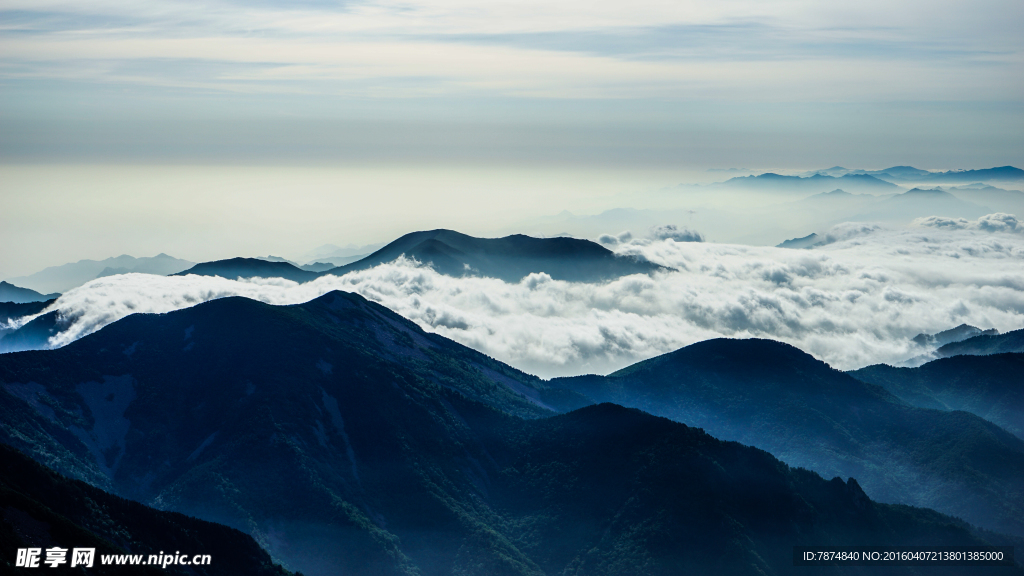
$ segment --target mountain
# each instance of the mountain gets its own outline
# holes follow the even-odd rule
[[[286,571],[273,563],[269,555],[250,537],[237,530],[171,512],[160,511],[107,493],[79,481],[66,478],[44,467],[8,446],[0,445],[0,545],[4,553],[0,558],[1,571],[15,573],[15,550],[19,548],[50,548],[56,546],[68,549],[64,573],[115,574],[248,575],[286,576]],[[193,561],[196,555],[210,555],[210,564],[184,566],[171,564],[166,567],[101,565],[103,555],[143,555],[142,563],[149,562],[149,555],[174,554],[179,551]],[[95,549],[93,567],[81,572],[69,570],[72,551],[74,547]],[[39,566],[49,570],[43,553]]]
[[[919,407],[946,410],[962,410],[972,413],[1001,426],[1024,440],[1024,353],[1004,353],[985,356],[958,356],[936,360],[915,368],[897,368],[885,365],[873,365],[849,373],[857,379],[880,386],[909,403]]]
[[[940,347],[936,352],[937,357],[949,357],[959,355],[986,355],[1013,352],[1024,352],[1024,328],[1002,334],[982,334],[962,341],[950,343]]]
[[[946,191],[963,200],[987,206],[996,211],[1018,215],[1024,217],[1024,192],[1017,190],[1008,190],[977,183],[971,185],[945,188]]]
[[[69,321],[61,317],[58,309],[38,316],[15,330],[3,332],[0,336],[0,353],[13,352],[44,349],[48,347],[48,340],[59,332],[67,328]]]
[[[984,330],[967,324],[962,324],[957,327],[933,334],[920,333],[911,340],[920,345],[940,347],[953,342],[959,342],[980,335],[998,335],[999,331],[995,329]]]
[[[849,221],[894,221],[907,222],[919,217],[934,216],[977,218],[993,212],[990,208],[964,201],[942,190],[914,188],[906,192],[891,196],[870,206],[863,212],[849,217]]]
[[[932,172],[915,168],[910,166],[896,166],[876,171],[864,171],[863,173],[887,180],[893,179],[900,180],[911,180],[921,178],[927,178],[932,175]]]
[[[341,265],[349,263],[350,262],[344,262],[340,264],[336,264],[331,262],[315,262],[299,266],[303,270],[313,272],[324,272]]]
[[[4,324],[22,317],[36,314],[44,309],[55,301],[51,299],[46,301],[35,301],[24,303],[0,302],[0,325]]]
[[[815,233],[811,233],[811,234],[803,237],[786,240],[776,246],[776,247],[780,248],[801,249],[810,248],[822,241],[822,237]]]
[[[47,268],[32,275],[8,279],[10,282],[43,292],[65,292],[101,276],[130,272],[163,275],[173,274],[192,266],[193,262],[178,259],[162,253],[154,257],[136,258],[126,255],[98,261],[92,260],[82,260],[78,262]]]
[[[853,479],[826,481],[813,472],[790,467],[761,450],[718,440],[699,429],[614,405],[582,406],[588,401],[434,334],[357,295],[333,292],[305,304],[276,307],[241,298],[224,298],[166,314],[129,316],[61,349],[0,355],[0,439],[53,468],[144,503],[248,531],[275,558],[307,574],[442,575],[780,574],[792,572],[793,544],[957,545],[1002,544],[1010,540],[929,510],[872,502]],[[983,572],[1021,574],[1020,566]],[[844,570],[842,574],[869,574],[867,569]]]
[[[303,270],[288,262],[273,262],[261,259],[239,257],[230,259],[201,263],[172,275],[181,276],[189,275],[216,276],[236,280],[243,278],[260,277],[267,278],[278,277],[302,283],[316,279],[319,273]]]
[[[487,276],[515,283],[531,273],[546,273],[556,280],[587,282],[606,280],[630,274],[646,274],[667,268],[645,261],[618,255],[594,242],[566,237],[544,238],[516,235],[493,239],[477,238],[449,230],[442,229],[407,234],[361,260],[325,272],[339,276],[348,272],[367,269],[380,264],[392,261],[402,255],[429,264],[440,273],[453,276]]]
[[[944,172],[933,173],[929,176],[929,180],[933,181],[954,182],[999,181],[1015,181],[1024,180],[1024,170],[1011,166],[1006,166],[994,168],[975,170],[956,170]]]
[[[553,379],[549,384],[580,393],[595,402],[614,402],[703,428],[716,437],[749,444],[768,451],[789,464],[814,470],[826,476],[854,476],[872,498],[929,507],[996,530],[1024,536],[1024,441],[973,414],[922,409],[907,404],[890,393],[834,369],[791,346],[768,340],[737,340],[719,339],[702,342],[631,366],[605,377],[593,376]]]
[[[847,174],[837,177],[819,173],[808,177],[779,175],[774,173],[766,173],[755,176],[735,177],[724,182],[722,186],[728,187],[759,190],[771,190],[796,192],[809,191],[825,192],[839,188],[848,192],[852,191],[867,192],[894,192],[900,190],[897,185],[867,174]]]
[[[4,281],[0,281],[0,304],[6,303],[17,304],[21,304],[48,301],[59,297],[61,294],[50,294],[44,295],[33,290],[19,287]]]

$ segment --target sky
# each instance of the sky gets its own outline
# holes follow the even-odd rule
[[[291,2],[0,0],[0,277],[11,277],[82,258],[165,253],[195,261],[271,253],[296,258],[323,243],[382,243],[410,230],[449,227],[480,235],[506,233],[525,219],[568,211],[587,214],[630,205],[629,196],[707,178],[706,168],[809,169],[834,166],[881,168],[899,163],[941,169],[1020,165],[1024,156],[1024,6],[1018,0],[817,2],[813,1],[509,1]]]

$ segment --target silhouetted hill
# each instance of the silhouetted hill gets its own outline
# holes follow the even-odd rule
[[[897,368],[885,365],[876,365],[849,372],[856,378],[882,387],[915,406],[945,410],[962,410],[970,412],[997,424],[1024,439],[1024,353],[1005,353],[986,356],[958,356],[936,360],[915,368]]]
[[[38,313],[54,302],[55,300],[51,299],[46,301],[37,301],[22,303],[0,302],[0,324],[13,320]]]
[[[949,357],[959,355],[986,355],[1013,352],[1024,352],[1024,328],[996,335],[980,335],[958,342],[949,343],[939,348],[935,353],[940,357]]]
[[[160,511],[107,493],[79,481],[66,478],[44,467],[10,447],[0,444],[0,551],[0,567],[4,573],[16,573],[29,569],[14,567],[17,548],[48,548],[57,546],[68,549],[65,564],[53,573],[108,574],[257,575],[286,575],[286,571],[273,563],[269,555],[250,537],[236,530],[172,512]],[[187,555],[190,562],[198,555],[210,555],[210,565],[169,565],[165,568],[146,566],[103,566],[100,559],[104,555],[142,554],[146,563],[149,555],[172,554],[179,551]],[[93,568],[70,570],[71,549],[75,547],[96,549]],[[41,562],[46,559],[44,554],[40,561],[41,570],[49,573],[52,569]]]
[[[517,282],[531,273],[546,273],[556,280],[591,282],[611,279],[629,274],[648,273],[665,269],[659,265],[629,257],[620,256],[594,242],[567,237],[549,238],[534,238],[523,234],[493,239],[477,238],[449,230],[434,230],[407,234],[359,261],[327,271],[328,274],[341,275],[350,271],[367,269],[383,263],[390,262],[403,255],[431,265],[438,272],[452,276],[481,276],[498,278],[510,282]]]
[[[702,428],[717,437],[763,448],[789,464],[805,467],[827,476],[854,476],[874,499],[931,507],[993,529],[1024,535],[1024,441],[973,414],[920,409],[909,405],[878,386],[869,385],[832,368],[791,346],[768,340],[715,340],[705,341],[632,366],[605,377],[555,378],[549,383],[581,393],[596,402],[616,402]]]
[[[16,286],[5,281],[0,281],[0,303],[22,304],[36,302],[41,302],[58,298],[61,294],[48,294],[44,295],[29,289]]]
[[[274,262],[261,259],[239,257],[223,260],[201,263],[172,275],[183,276],[191,274],[205,276],[217,276],[234,280],[253,277],[272,278],[283,278],[297,282],[306,282],[319,277],[318,273],[301,269],[287,262]]]
[[[0,355],[0,438],[55,468],[108,485],[115,494],[247,530],[276,558],[308,574],[536,575],[541,574],[758,574],[791,572],[794,544],[970,545],[999,539],[932,511],[873,503],[853,481],[825,480],[806,470],[792,469],[761,450],[721,441],[687,426],[616,406],[591,406],[556,418],[546,406],[567,408],[587,402],[574,392],[552,389],[548,384],[434,334],[356,295],[334,292],[302,305],[276,307],[240,298],[225,298],[164,315],[132,315],[60,349]]]

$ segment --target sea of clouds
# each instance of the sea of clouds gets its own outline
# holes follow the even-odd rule
[[[230,280],[198,276],[171,277],[131,274],[101,278],[66,293],[52,305],[72,324],[50,340],[51,347],[60,347],[134,312],[164,313],[220,297],[242,296],[277,305],[301,303],[333,290],[353,291],[389,308],[422,326],[534,374],[545,376],[608,372],[710,337],[769,338],[790,343],[844,371],[880,362],[897,363],[928,352],[910,340],[920,332],[934,333],[964,323],[1006,331],[1024,327],[1024,229],[1009,215],[989,215],[975,221],[927,218],[899,231],[866,224],[841,224],[825,234],[828,243],[810,250],[705,243],[691,233],[657,231],[643,238],[622,232],[606,243],[619,253],[642,256],[676,271],[624,277],[601,285],[558,281],[538,272],[514,284],[487,278],[457,278],[441,275],[424,265],[406,259],[340,277],[326,276],[304,285],[281,279]]]

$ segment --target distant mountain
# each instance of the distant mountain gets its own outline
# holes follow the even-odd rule
[[[922,346],[930,346],[939,347],[954,342],[959,342],[980,335],[998,335],[999,331],[995,329],[983,330],[974,326],[962,324],[957,327],[933,334],[920,333],[912,339],[916,343]]]
[[[1024,192],[1017,190],[1009,190],[977,183],[972,185],[945,188],[946,191],[963,200],[987,206],[998,212],[1009,213],[1024,217]]]
[[[370,255],[369,253],[356,254],[358,255],[329,257],[323,258],[318,258],[316,262],[302,266],[303,269],[321,272],[358,261]],[[326,264],[328,267],[318,270],[314,270],[309,267],[314,266],[321,268],[318,264]]]
[[[876,365],[849,372],[855,378],[880,386],[915,406],[945,410],[962,410],[970,412],[997,424],[1024,440],[1024,353],[1005,353],[986,356],[958,356],[936,360],[916,368],[896,368],[884,365]]]
[[[15,551],[19,548],[49,548],[57,546],[67,549],[66,563],[61,573],[124,574],[236,575],[241,576],[273,575],[284,576],[288,573],[273,563],[269,555],[249,536],[239,531],[172,512],[160,511],[107,493],[79,481],[66,478],[44,467],[8,446],[0,445],[0,548],[5,552],[0,558],[0,571],[15,574],[27,569],[15,567]],[[210,555],[210,565],[131,566],[103,566],[100,559],[107,555],[143,555],[142,563],[148,563],[149,555],[174,554],[185,554],[190,562],[198,555]],[[95,548],[93,567],[86,570],[70,570],[71,548]],[[47,570],[45,551],[40,559],[40,567]]]
[[[1009,166],[986,169],[970,170],[954,170],[942,172],[935,172],[922,170],[907,166],[898,166],[876,171],[856,171],[861,173],[871,175],[888,180],[910,182],[965,182],[988,181],[1011,181],[1024,180],[1024,170]]]
[[[99,261],[89,260],[47,268],[29,276],[7,279],[12,283],[43,292],[66,292],[98,277],[130,272],[163,275],[173,274],[192,266],[193,262],[177,259],[162,253],[154,257],[136,258],[126,255]]]
[[[910,180],[930,177],[933,173],[929,171],[915,168],[910,166],[895,166],[886,169],[874,171],[863,171],[862,173],[885,179]]]
[[[716,340],[704,341],[629,367],[605,377],[591,376],[553,379],[550,384],[580,393],[595,402],[615,402],[706,429],[711,435],[763,448],[790,464],[815,470],[826,476],[854,476],[869,495],[879,500],[931,507],[989,528],[1024,536],[1024,441],[976,416],[962,412],[942,412],[912,407],[889,393],[836,370],[789,345],[767,340]]]
[[[595,242],[567,237],[544,238],[516,235],[493,239],[477,238],[444,229],[407,234],[361,260],[326,272],[330,274],[341,275],[351,271],[367,269],[394,260],[402,255],[431,265],[438,272],[452,276],[482,276],[498,278],[510,282],[517,282],[531,273],[546,273],[556,280],[591,282],[611,279],[629,274],[646,273],[667,269],[661,266],[631,257],[619,256]]]
[[[837,177],[819,173],[808,177],[795,176],[788,176],[771,173],[765,173],[755,176],[735,177],[724,182],[722,186],[747,189],[770,190],[798,192],[809,191],[817,191],[824,192],[838,188],[846,191],[875,192],[891,192],[899,190],[897,185],[867,174],[847,174]]]
[[[0,326],[13,320],[38,313],[54,302],[55,300],[51,299],[46,301],[36,301],[24,303],[0,302]]]
[[[61,294],[48,294],[44,295],[33,290],[16,286],[5,281],[0,281],[0,303],[25,304],[23,303],[41,302],[58,298]]]
[[[270,278],[279,277],[298,282],[307,282],[319,277],[318,273],[301,269],[288,262],[273,262],[261,259],[249,258],[234,258],[197,264],[188,269],[172,275],[179,276],[191,275],[210,276],[217,276],[233,280],[255,277]]]
[[[925,189],[915,188],[906,192],[888,197],[881,201],[868,206],[863,212],[848,217],[849,221],[894,221],[907,222],[919,217],[934,216],[957,217],[974,219],[993,212],[990,208],[964,201],[940,189]]]
[[[166,314],[129,316],[59,350],[0,355],[0,438],[56,469],[106,485],[115,494],[249,531],[276,558],[306,574],[462,575],[775,574],[791,573],[793,544],[975,545],[1006,540],[932,511],[872,502],[854,480],[825,480],[810,471],[791,468],[760,450],[717,440],[700,430],[614,405],[592,406],[554,417],[587,401],[434,334],[357,295],[333,292],[303,305],[276,307],[240,298],[224,298]],[[958,439],[970,447],[974,435]]]
[[[949,357],[959,355],[986,355],[1013,352],[1024,352],[1024,328],[1002,334],[993,335],[989,334],[980,335],[961,341],[947,344],[939,348],[935,353],[940,357]]]
[[[315,262],[299,266],[303,270],[313,272],[323,272],[329,270],[343,264],[337,264],[330,262]],[[344,264],[349,262],[343,262]]]
[[[936,173],[932,173],[929,179],[933,181],[956,182],[997,181],[1015,181],[1024,180],[1024,170],[1011,166],[1005,166],[995,168],[975,170],[958,170]]]
[[[810,248],[822,242],[823,238],[816,233],[811,234],[803,237],[786,240],[776,246],[776,247],[780,248],[801,249]]]

